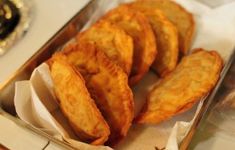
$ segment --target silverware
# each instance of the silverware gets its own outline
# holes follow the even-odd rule
[[[31,18],[33,13],[32,12],[32,8],[33,6],[31,1],[23,0],[1,0],[0,7],[0,55],[3,55],[25,34],[30,24]]]

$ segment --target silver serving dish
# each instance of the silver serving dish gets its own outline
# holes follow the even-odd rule
[[[92,16],[100,4],[98,0],[93,0],[88,3],[86,7],[79,12],[59,31],[41,48],[19,69],[11,76],[9,80],[4,83],[0,88],[0,102],[1,106],[0,113],[6,117],[11,119],[19,125],[49,140],[54,142],[67,148],[73,148],[65,142],[60,141],[45,133],[33,127],[28,125],[19,119],[17,117],[15,111],[13,102],[14,96],[14,85],[16,81],[27,80],[30,76],[34,68],[41,64],[42,62],[46,60],[57,50],[61,47],[72,38],[82,29],[87,22]],[[187,149],[188,145],[189,145],[191,140],[204,116],[208,110],[209,106],[210,106],[214,103],[213,101],[216,95],[220,94],[219,89],[222,88],[222,84],[225,76],[226,76],[227,72],[230,67],[235,54],[231,55],[229,61],[225,65],[219,81],[217,85],[208,97],[207,97],[203,106],[195,120],[191,129],[186,137],[180,146],[181,150]]]
[[[25,34],[29,27],[33,12],[32,13],[32,8],[33,6],[32,1],[26,0],[9,0],[16,8],[19,13],[19,20],[15,27],[4,39],[0,39],[0,55],[2,55],[6,53],[21,37]],[[12,13],[14,13],[7,9],[9,9],[9,7],[2,6],[6,9],[6,15],[8,15],[8,17],[11,17]]]

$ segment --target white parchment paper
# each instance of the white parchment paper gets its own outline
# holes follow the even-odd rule
[[[64,140],[76,147],[83,149],[95,150],[108,149],[108,147],[100,146],[93,146],[77,141],[73,134],[64,120],[63,116],[59,110],[53,92],[53,84],[50,78],[48,67],[46,64],[43,64],[37,68],[32,75],[31,79],[28,81],[23,81],[16,83],[16,92],[14,101],[17,113],[20,118],[26,122],[46,132],[51,135]],[[210,50],[214,50],[218,51],[226,62],[231,54],[235,44],[235,2],[227,3],[219,7],[213,8],[193,0],[175,0],[193,14],[196,22],[196,32],[192,46],[192,48],[196,48],[201,47]],[[201,101],[200,103],[189,111],[174,117],[169,120],[154,126],[140,125],[132,125],[132,126],[127,136],[115,149],[122,150],[155,150],[155,148],[165,148],[169,150],[177,150],[179,144],[188,131],[196,114],[196,110],[199,110],[203,102]],[[139,84],[133,88],[135,103],[135,113],[139,111],[145,100],[146,94],[149,88],[151,88],[158,79],[154,73],[149,72]],[[100,6],[87,24],[84,29],[88,27],[109,9],[114,7],[123,2],[128,2],[132,0],[100,0]]]

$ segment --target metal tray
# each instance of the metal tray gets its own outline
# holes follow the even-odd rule
[[[57,143],[68,147],[69,145],[56,139],[41,131],[26,124],[22,121],[16,117],[13,101],[14,97],[14,85],[16,81],[24,80],[28,80],[34,68],[36,67],[46,60],[57,50],[78,33],[95,11],[99,3],[99,0],[93,0],[88,3],[86,7],[79,12],[59,31],[44,45],[19,69],[0,87],[0,101],[1,107],[0,112],[5,116],[16,122],[18,124],[48,139]],[[203,116],[212,102],[229,68],[234,57],[234,53],[229,60],[225,65],[222,74],[221,72],[221,77],[217,85],[205,101],[202,108],[197,116],[189,133],[182,143],[180,147],[181,150],[187,149],[192,137],[195,132],[197,128],[199,123],[203,117]]]

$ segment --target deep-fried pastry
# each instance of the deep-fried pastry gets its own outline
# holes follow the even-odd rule
[[[129,81],[130,85],[134,85],[135,84],[148,72],[149,68],[153,62],[157,53],[156,44],[154,34],[150,24],[148,20],[145,16],[145,15],[140,12],[133,10],[132,10],[128,7],[124,5],[121,5],[105,14],[103,18],[101,19],[107,20],[118,26],[123,29],[126,33],[132,37],[134,44],[133,63],[131,73],[129,77]]]
[[[195,24],[194,19],[191,13],[189,13],[186,9],[182,7],[178,4],[172,0],[140,0],[138,1],[130,4],[136,9],[146,9],[144,8],[153,9],[158,9],[162,11],[166,16],[177,28],[179,32],[179,47],[181,53],[182,51],[182,54],[187,54],[188,51],[192,42],[193,35],[195,31]]]
[[[110,133],[109,127],[96,106],[93,99],[90,96],[84,82],[83,78],[78,71],[74,68],[66,61],[66,57],[56,52],[49,61],[51,76],[54,83],[54,87],[55,93],[57,97],[60,108],[63,113],[68,120],[71,126],[80,140],[84,142],[90,143],[95,145],[99,145],[103,144],[107,140]]]
[[[188,56],[183,57],[180,63],[175,70],[159,82],[150,92],[146,103],[141,112],[135,121],[138,123],[148,123],[155,124],[166,120],[178,113],[184,112],[189,109],[212,89],[215,85],[220,75],[220,72],[222,68],[222,59],[218,53],[214,51],[206,51],[202,49],[197,49],[194,53]]]
[[[154,32],[156,36],[156,40],[158,44],[157,43],[158,54],[153,63],[151,67],[162,77],[166,75],[176,68],[174,67],[176,67],[178,60],[178,55],[179,51],[178,44],[178,32],[176,28],[165,16],[161,11],[157,10],[148,10],[144,11],[144,13],[149,19],[153,28]]]
[[[154,9],[147,9],[143,8],[145,9],[136,10],[140,11],[146,15],[150,22],[156,37],[157,48],[158,50],[158,54],[155,59],[153,65],[152,63],[152,68],[162,77],[169,73],[170,72],[176,67],[178,59],[178,55],[179,51],[178,46],[178,33],[177,29],[165,16],[162,12],[162,11]]]
[[[83,76],[86,82],[86,85],[92,97],[95,101],[97,105],[110,127],[111,133],[108,141],[108,145],[112,145],[118,142],[121,138],[125,137],[133,119],[134,111],[133,97],[132,92],[128,85],[128,78],[121,68],[110,60],[102,51],[98,50],[96,46],[86,43],[68,45],[64,53],[67,57],[68,61],[76,66],[76,67]]]
[[[80,33],[77,38],[78,42],[79,43],[83,42],[87,42],[95,44],[98,48],[98,49],[103,51],[111,60],[117,64],[129,75],[132,66],[133,48],[133,43],[132,38],[128,35],[120,28],[114,24],[111,23],[107,21],[99,21],[85,31]]]

